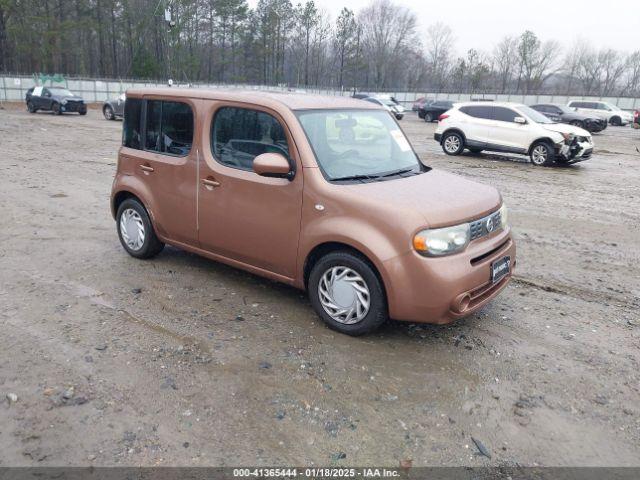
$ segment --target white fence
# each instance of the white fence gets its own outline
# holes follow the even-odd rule
[[[557,95],[471,94],[415,92],[384,92],[393,96],[402,103],[409,104],[419,97],[426,97],[441,100],[466,101],[478,99],[487,99],[523,103],[529,105],[539,103],[554,103],[565,104],[572,100],[579,100],[606,101],[627,110],[640,109],[640,98],[620,97],[590,97]],[[166,84],[153,82],[129,80],[83,79],[70,78],[54,85],[64,86],[73,92],[81,96],[88,102],[101,102],[117,96],[130,88],[166,86]],[[23,101],[27,90],[36,84],[35,78],[27,76],[20,76],[0,75],[0,102],[7,101]],[[257,90],[288,91],[286,87],[250,85],[216,84],[192,84],[193,88],[217,88],[234,89],[239,88]],[[331,96],[342,95],[351,95],[350,91],[308,88],[294,90]]]

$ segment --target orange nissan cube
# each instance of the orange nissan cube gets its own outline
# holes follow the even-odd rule
[[[496,189],[423,165],[392,115],[374,104],[350,98],[288,94],[166,88],[128,90],[126,98],[123,138],[110,202],[122,246],[133,257],[144,259],[158,254],[168,244],[307,291],[313,308],[329,327],[350,335],[361,335],[377,328],[387,319],[444,324],[473,313],[497,295],[508,284],[515,266],[515,246],[507,220],[507,211]]]

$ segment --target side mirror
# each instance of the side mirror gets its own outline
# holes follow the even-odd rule
[[[291,172],[291,168],[287,159],[282,155],[278,153],[265,153],[257,156],[253,161],[253,171],[260,176],[271,177],[287,177]]]
[[[513,122],[519,124],[526,124],[527,122],[525,118],[524,117],[516,116],[518,117],[514,117]]]

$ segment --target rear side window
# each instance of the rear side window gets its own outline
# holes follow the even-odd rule
[[[193,139],[193,114],[189,105],[184,103],[171,101],[147,100],[146,122],[145,149],[159,153],[180,156],[185,156],[190,152]]]
[[[493,116],[494,120],[506,122],[514,122],[515,117],[520,116],[516,112],[510,109],[502,107],[494,107],[493,112]]]
[[[223,165],[244,170],[252,170],[254,157],[266,153],[279,153],[289,159],[289,148],[284,129],[277,119],[266,113],[254,110],[231,107],[222,107],[215,115],[211,132],[211,147],[214,158]]]
[[[123,146],[136,149],[141,149],[141,114],[142,100],[134,98],[128,98],[126,101],[124,111],[123,138]]]
[[[493,107],[485,106],[467,106],[460,108],[460,112],[461,111],[466,114],[475,118],[490,119],[492,118],[492,111]]]

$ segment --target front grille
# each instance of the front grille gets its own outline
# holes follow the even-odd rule
[[[499,210],[495,212],[475,221],[470,222],[470,239],[475,240],[501,229],[501,214]]]

